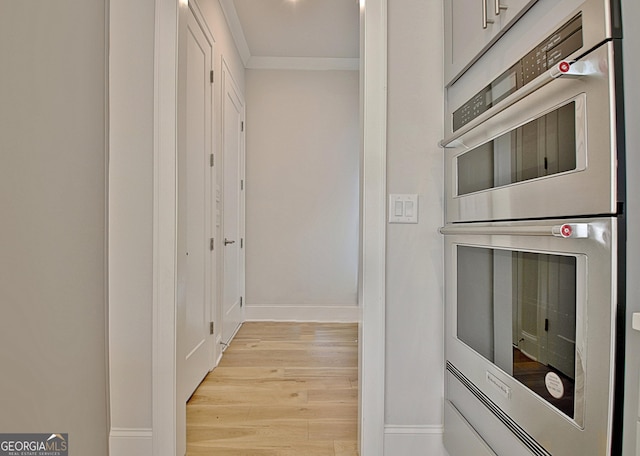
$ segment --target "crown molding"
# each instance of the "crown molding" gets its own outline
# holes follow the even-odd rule
[[[327,58],[305,57],[281,57],[259,56],[252,56],[240,21],[234,4],[233,0],[219,0],[224,15],[245,68],[250,69],[298,70],[340,70],[357,71],[360,67],[360,58]]]
[[[246,68],[248,62],[251,57],[249,48],[234,4],[232,0],[219,0],[221,7],[227,23],[230,29],[232,36],[241,58]]]
[[[248,69],[265,69],[288,70],[341,70],[356,71],[360,69],[360,58],[318,58],[296,57],[271,57],[251,56],[245,66]]]

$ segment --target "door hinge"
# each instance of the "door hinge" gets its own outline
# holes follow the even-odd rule
[[[240,190],[244,190],[244,181],[245,180],[241,179],[240,184]]]
[[[214,83],[214,72],[212,69],[210,72],[210,83]]]
[[[244,132],[244,121],[241,121],[241,132]]]
[[[210,238],[210,250],[213,251],[214,249],[214,238]]]
[[[241,238],[240,241],[240,248],[243,248],[243,238]]]
[[[214,154],[210,154],[210,167],[213,167],[214,165]]]
[[[243,307],[243,298],[241,295],[240,300],[240,307]]]
[[[214,333],[214,323],[215,322],[211,321],[209,327],[210,335],[213,335]]]

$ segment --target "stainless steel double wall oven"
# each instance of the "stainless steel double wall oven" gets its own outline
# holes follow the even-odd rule
[[[620,455],[624,328],[616,322],[624,307],[624,173],[619,6],[616,0],[540,0],[530,3],[494,43],[461,74],[452,75],[446,88],[446,138],[442,141],[445,157],[445,224],[441,229],[445,241],[446,357],[445,444],[451,456],[482,455],[515,456],[524,455]],[[447,21],[455,20],[450,9]]]

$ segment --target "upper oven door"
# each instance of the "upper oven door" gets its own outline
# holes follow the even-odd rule
[[[615,338],[617,222],[615,218],[580,219],[447,225],[440,230],[445,236],[445,349],[448,368],[477,398],[491,410],[529,446],[544,448],[538,454],[550,454],[554,456],[605,455],[611,441],[611,421],[613,402],[613,342]],[[446,398],[460,410],[468,409],[466,396],[449,389]]]
[[[445,219],[447,223],[559,217],[616,213],[616,150],[613,72],[613,45],[609,43],[598,48],[572,67],[579,68],[583,75],[564,75],[545,84],[522,99],[508,106],[482,123],[470,129],[463,128],[461,134],[450,141],[445,148]]]

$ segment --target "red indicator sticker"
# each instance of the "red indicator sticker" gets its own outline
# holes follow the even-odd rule
[[[573,231],[571,226],[566,224],[561,226],[561,233],[563,237],[569,237],[571,236]]]
[[[570,65],[568,62],[564,61],[559,64],[559,68],[560,72],[565,73],[567,73],[570,69]]]

